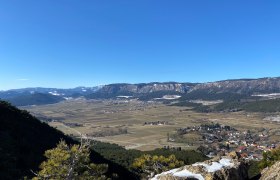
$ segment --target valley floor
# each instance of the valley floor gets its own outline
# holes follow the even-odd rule
[[[276,116],[278,114],[250,113],[245,112],[223,113],[200,113],[194,112],[185,107],[168,106],[160,103],[151,101],[145,102],[134,100],[109,100],[103,101],[78,99],[80,100],[74,100],[64,101],[56,104],[48,105],[22,107],[30,112],[41,120],[47,122],[52,126],[57,128],[67,134],[73,136],[79,136],[79,133],[84,134],[93,139],[118,144],[128,149],[151,150],[157,148],[161,148],[165,146],[174,147],[180,147],[183,149],[195,149],[201,145],[201,141],[194,137],[189,137],[185,142],[177,142],[173,139],[168,137],[176,132],[180,128],[195,126],[212,122],[227,125],[235,128],[240,131],[244,131],[249,130],[254,132],[258,132],[264,129],[275,132],[270,140],[280,139],[280,123],[276,121],[270,121],[265,117]]]

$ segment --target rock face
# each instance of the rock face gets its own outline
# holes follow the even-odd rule
[[[277,162],[273,165],[270,167],[263,170],[261,174],[262,174],[260,180],[280,180],[280,161]]]
[[[233,153],[227,156],[219,157],[200,163],[196,163],[192,165],[188,165],[181,168],[175,169],[155,176],[152,180],[244,180],[248,179],[248,168],[247,163],[246,163],[238,158],[237,154]]]
[[[246,94],[271,93],[280,92],[280,77],[276,78],[272,78],[250,79],[228,80],[206,83],[182,83],[172,82],[160,83],[156,82],[152,83],[130,84],[112,84],[103,86],[102,88],[98,90],[99,93],[110,94],[120,94],[124,95],[143,94],[165,91],[183,93],[201,92],[206,93],[233,93]]]
[[[99,91],[106,93],[137,93],[150,93],[160,91],[172,91],[181,93],[185,93],[195,84],[185,83],[175,83],[172,82],[168,83],[157,83],[137,84],[116,84],[106,85]]]
[[[230,80],[229,80],[206,83],[199,84],[195,86],[189,91],[198,91],[196,90],[203,91],[219,93],[231,92],[240,93],[254,93],[252,92],[259,93],[268,93],[279,92],[280,90],[280,79],[279,77],[277,78],[271,78],[251,79]]]

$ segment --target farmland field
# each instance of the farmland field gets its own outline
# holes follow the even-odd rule
[[[104,101],[77,99],[79,100],[70,100],[50,105],[34,106],[22,107],[30,112],[41,120],[47,120],[50,125],[60,130],[69,135],[76,136],[80,133],[87,134],[88,137],[105,142],[115,143],[123,146],[128,149],[150,150],[164,146],[179,147],[186,149],[196,149],[199,143],[176,143],[168,140],[168,134],[172,134],[179,128],[212,122],[229,125],[239,130],[250,130],[255,131],[264,128],[277,131],[280,127],[280,122],[263,120],[270,114],[240,112],[228,113],[199,113],[192,111],[188,108],[184,107],[169,106],[156,102],[145,102],[134,100],[108,100]],[[185,137],[190,141],[195,140],[200,138],[194,135]],[[150,125],[149,122],[168,122],[165,124]]]

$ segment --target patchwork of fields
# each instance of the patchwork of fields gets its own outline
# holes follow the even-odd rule
[[[181,147],[184,149],[195,149],[199,146],[199,142],[185,143],[176,143],[168,140],[168,134],[176,133],[176,129],[191,126],[195,126],[211,122],[223,124],[231,126],[241,131],[246,130],[257,131],[263,128],[271,130],[276,130],[280,129],[280,122],[262,120],[270,114],[239,112],[229,113],[197,113],[188,108],[184,107],[169,106],[156,102],[145,102],[134,100],[114,100],[98,101],[94,100],[88,101],[83,99],[75,100],[64,101],[56,104],[48,105],[23,107],[41,120],[47,121],[52,126],[60,130],[69,135],[78,136],[79,133],[86,134],[93,139],[99,140],[105,142],[115,143],[123,146],[129,149],[150,150],[164,146],[177,147]],[[198,138],[185,137],[195,141]],[[152,122],[157,125],[149,125]],[[166,122],[166,124],[162,124],[159,122]],[[277,114],[271,114],[275,116]]]

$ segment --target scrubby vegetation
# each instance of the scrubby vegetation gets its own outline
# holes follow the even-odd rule
[[[191,150],[186,150],[167,148],[156,149],[152,151],[141,151],[133,149],[129,150],[127,150],[119,145],[113,144],[108,143],[96,142],[92,147],[93,150],[99,153],[105,158],[110,160],[117,164],[118,164],[133,172],[132,165],[135,160],[136,159],[145,154],[151,155],[154,156],[154,155],[168,157],[172,155],[176,155],[175,156],[179,161],[183,161],[185,165],[186,164],[190,164],[208,159],[208,158],[201,153]]]
[[[259,179],[260,175],[261,177],[261,172],[264,168],[272,166],[272,165],[278,161],[280,161],[280,147],[277,148],[263,153],[263,159],[259,161],[250,161],[249,164],[248,175],[250,179]]]
[[[259,161],[257,161],[253,160],[249,162],[248,175],[249,179],[258,179],[256,178],[260,176],[260,172]]]
[[[275,162],[280,161],[280,147],[277,148],[271,151],[264,152],[263,155],[263,159],[260,161],[259,166],[261,169],[265,169],[264,168],[272,166]]]
[[[247,111],[258,112],[280,112],[280,99],[273,99],[271,100],[257,101],[248,103],[243,105],[242,108]]]
[[[155,156],[152,156],[148,154],[145,154],[140,157],[135,159],[132,165],[132,169],[143,178],[152,177],[156,174],[158,174],[164,171],[169,171],[167,170],[173,169],[177,167],[180,167],[184,165],[184,162],[176,159],[175,155],[171,155],[167,157],[154,155]]]
[[[32,180],[49,179],[64,180],[64,179],[87,180],[97,180],[108,179],[104,175],[107,171],[108,167],[106,164],[102,164],[98,165],[90,162],[90,158],[89,141],[82,140],[80,144],[69,146],[63,141],[60,141],[58,145],[54,148],[46,151],[44,156],[48,159],[40,164],[40,168],[41,170],[37,173],[33,173],[37,175]]]

